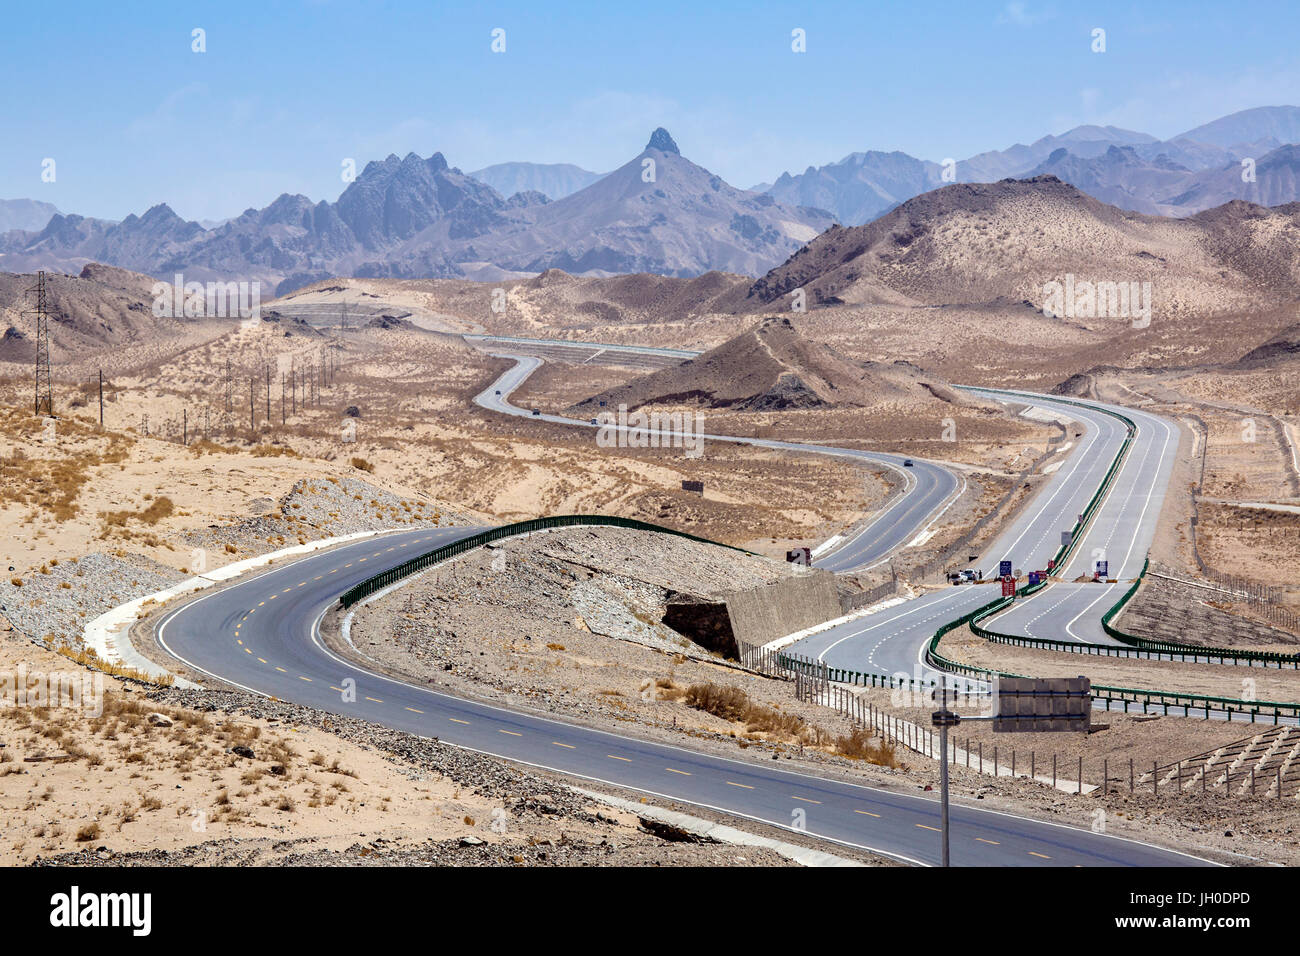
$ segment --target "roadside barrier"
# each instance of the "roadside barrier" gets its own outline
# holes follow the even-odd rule
[[[559,515],[524,521],[488,529],[439,547],[362,581],[345,592],[339,599],[343,607],[349,608],[361,600],[399,580],[453,557],[499,540],[556,528],[590,526],[616,527],[667,534],[748,554],[752,552],[672,529],[628,518],[598,515]]]

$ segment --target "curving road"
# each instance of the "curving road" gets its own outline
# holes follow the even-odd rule
[[[1061,542],[1060,532],[1069,529],[1088,504],[1122,445],[1128,429],[1108,411],[1123,413],[1135,422],[1137,430],[1125,458],[1101,504],[1058,574],[1061,580],[1020,601],[984,625],[1005,633],[1060,640],[1116,643],[1102,632],[1101,618],[1140,572],[1154,534],[1180,437],[1176,427],[1155,415],[1095,402],[1082,403],[1082,407],[1032,393],[1015,393],[1013,398],[1072,417],[1076,425],[1068,430],[1073,444],[1064,463],[987,550],[986,566],[1006,558],[1019,570],[1043,569]],[[906,675],[928,681],[941,676],[923,661],[927,643],[939,626],[993,600],[1000,592],[996,586],[965,586],[934,592],[817,634],[794,645],[792,650],[848,670]],[[1107,560],[1114,583],[1075,583],[1074,579],[1090,574],[1096,560]],[[971,389],[977,393],[1005,402],[1007,394]]]
[[[335,713],[351,715],[516,762],[724,812],[915,863],[939,862],[939,807],[931,797],[821,778],[755,760],[732,759],[576,725],[539,714],[511,710],[386,678],[341,659],[325,647],[318,633],[319,622],[345,589],[420,552],[474,532],[464,527],[400,532],[309,556],[199,597],[163,615],[156,632],[162,648],[195,669],[248,690]],[[1206,862],[1175,851],[1089,831],[961,805],[952,807],[952,862],[957,865],[1100,866],[1202,865]],[[962,601],[988,589],[963,586],[920,598],[933,621],[947,618]],[[526,363],[520,363],[479,398],[490,408],[520,382]]]
[[[904,455],[756,438],[704,434],[702,439],[796,452],[851,458],[892,469],[904,479],[905,489],[863,527],[853,532],[830,553],[814,560],[814,566],[835,572],[868,570],[904,546],[938,516],[963,485],[949,469],[922,459],[913,459],[913,466],[904,467]],[[591,422],[548,414],[535,414],[511,403],[510,396],[544,361],[540,356],[493,351],[496,357],[513,359],[517,364],[474,399],[479,406],[498,413],[563,425],[596,429],[602,427]],[[659,431],[661,437],[680,436],[679,432]],[[621,351],[622,346],[606,346],[605,351]]]
[[[939,863],[938,805],[929,797],[826,779],[773,766],[769,761],[732,759],[584,727],[538,714],[515,711],[386,678],[338,658],[323,645],[317,629],[322,617],[346,588],[419,552],[472,533],[477,529],[449,528],[395,533],[316,554],[202,596],[164,615],[156,632],[163,648],[191,667],[244,689],[327,711],[361,718],[523,764],[720,811],[916,863]],[[1089,831],[959,805],[952,808],[952,860],[955,865],[1144,866],[1192,865],[1204,862],[1187,855]]]

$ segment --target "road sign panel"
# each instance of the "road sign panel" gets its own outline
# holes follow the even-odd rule
[[[1072,530],[1066,530],[1061,532],[1061,545],[1064,547],[1069,547],[1072,542]]]
[[[1098,577],[1108,577],[1108,560],[1100,560],[1096,562],[1096,573]]]
[[[1008,575],[1002,578],[1002,597],[1014,597],[1016,593],[1016,579]]]
[[[999,562],[999,577],[1006,577],[1012,575],[1012,561],[1008,560],[1003,560]]]
[[[1051,732],[1088,731],[1090,727],[1091,705],[1091,686],[1089,677],[1081,676],[1076,678],[1025,678],[999,677],[993,684],[996,706],[993,728],[995,732]]]

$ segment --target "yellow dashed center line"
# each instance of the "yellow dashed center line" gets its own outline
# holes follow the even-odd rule
[[[568,749],[577,749],[572,745],[570,745],[558,742],[552,742],[553,745],[562,747]]]
[[[252,654],[251,649],[245,647],[245,652],[249,654]]]
[[[916,824],[915,827],[926,829],[935,832],[943,832],[938,828],[921,824]]]
[[[665,768],[666,771],[682,775],[692,775],[691,773],[674,769],[669,767],[670,768]]]
[[[287,672],[284,668],[277,666],[276,665],[275,669],[280,672],[284,673],[288,673]]]
[[[259,602],[258,606],[260,607],[265,605],[265,601],[261,601],[263,602]]]
[[[330,689],[334,690],[334,691],[342,693],[343,689],[339,687],[332,685],[330,685]]]
[[[265,659],[258,657],[259,662],[266,664],[269,662]]]
[[[453,722],[464,724],[469,724],[469,722],[467,721],[455,718],[448,718]]]
[[[500,733],[520,737],[524,736],[520,733],[502,729],[497,730]]]
[[[992,845],[1000,845],[999,841],[994,841],[988,840],[981,838],[975,838],[977,842],[981,842]]]
[[[629,758],[613,755],[607,755],[607,757],[625,762],[632,762]]]
[[[1030,855],[1044,859],[1050,859],[1050,857],[1046,855],[1032,851],[1028,851]]]
[[[409,707],[404,707],[405,710],[420,714],[424,714],[424,711]]]
[[[815,804],[819,804],[822,802],[817,800],[797,795],[794,795],[793,798],[800,801]]]
[[[752,786],[742,784],[729,781],[726,781],[727,785],[735,787],[753,790],[756,789]]]
[[[854,810],[854,812],[860,814],[864,815],[868,815],[879,819],[881,815],[873,812],[862,810]]]
[[[299,674],[299,679],[304,681],[311,682],[313,682],[311,678],[300,675]]]
[[[289,593],[291,590],[291,588],[284,588],[281,593]]]
[[[368,697],[365,697],[366,700],[374,702],[380,703],[384,702],[382,700],[370,697],[366,696]]]

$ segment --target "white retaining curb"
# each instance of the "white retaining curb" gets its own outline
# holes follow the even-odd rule
[[[190,594],[233,579],[253,570],[264,567],[281,558],[299,556],[340,544],[406,529],[386,529],[378,531],[359,532],[298,545],[231,563],[209,572],[189,578],[161,591],[146,595],[111,609],[88,623],[83,630],[83,642],[102,661],[136,669],[154,678],[172,676],[177,687],[196,688],[200,686],[178,676],[168,669],[147,658],[132,646],[129,636],[130,627],[141,617],[147,606],[149,612],[177,597]]]

